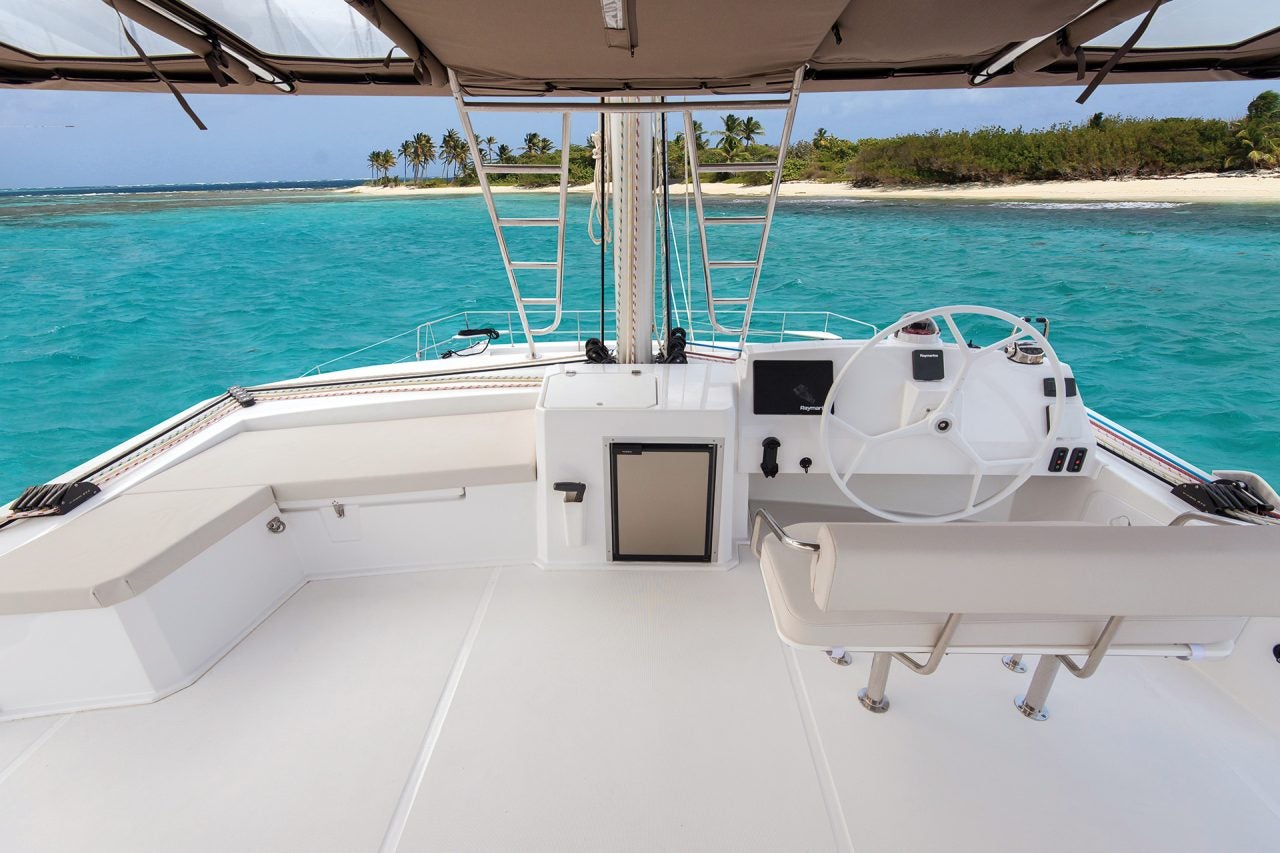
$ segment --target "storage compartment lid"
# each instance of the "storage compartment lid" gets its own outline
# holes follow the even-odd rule
[[[548,376],[543,406],[547,409],[637,409],[652,408],[657,405],[657,377],[650,373],[633,373],[629,366],[585,371],[579,368]]]

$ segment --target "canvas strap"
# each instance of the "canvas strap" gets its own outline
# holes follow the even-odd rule
[[[200,130],[207,130],[207,126],[202,121],[177,88],[156,66],[127,28],[123,17],[113,0],[107,0],[119,18],[123,34],[129,43],[155,76],[164,83],[186,113]],[[207,56],[205,61],[209,61]]]
[[[1077,99],[1077,103],[1084,104],[1111,71],[1138,41],[1146,31],[1156,12],[1166,0],[1156,0],[1139,25],[1130,36],[1115,52],[1102,67]],[[1082,54],[1077,54],[1078,67],[1082,59]]]

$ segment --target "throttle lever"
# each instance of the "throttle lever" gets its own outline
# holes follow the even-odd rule
[[[767,438],[762,442],[763,452],[763,456],[760,468],[766,478],[775,478],[779,471],[779,467],[777,461],[777,452],[781,445],[780,440],[772,436]]]

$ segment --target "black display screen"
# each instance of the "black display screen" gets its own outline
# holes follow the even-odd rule
[[[753,364],[753,412],[758,415],[821,415],[822,407],[833,381],[833,362],[829,360],[755,360]]]

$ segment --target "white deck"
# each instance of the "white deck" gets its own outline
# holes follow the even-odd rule
[[[918,677],[895,665],[888,689],[894,708],[884,716],[869,715],[854,700],[867,674],[867,659],[839,669],[819,654],[791,652],[775,636],[761,578],[750,558],[732,572],[543,571],[528,566],[407,573],[309,583],[195,685],[151,705],[0,724],[0,850],[29,851],[312,851],[565,849],[682,850],[1262,850],[1280,845],[1280,734],[1232,703],[1187,663],[1110,659],[1089,682],[1062,677],[1052,695],[1050,723],[1030,723],[1015,712],[1011,698],[1027,683],[988,657],[951,656],[934,676]]]

